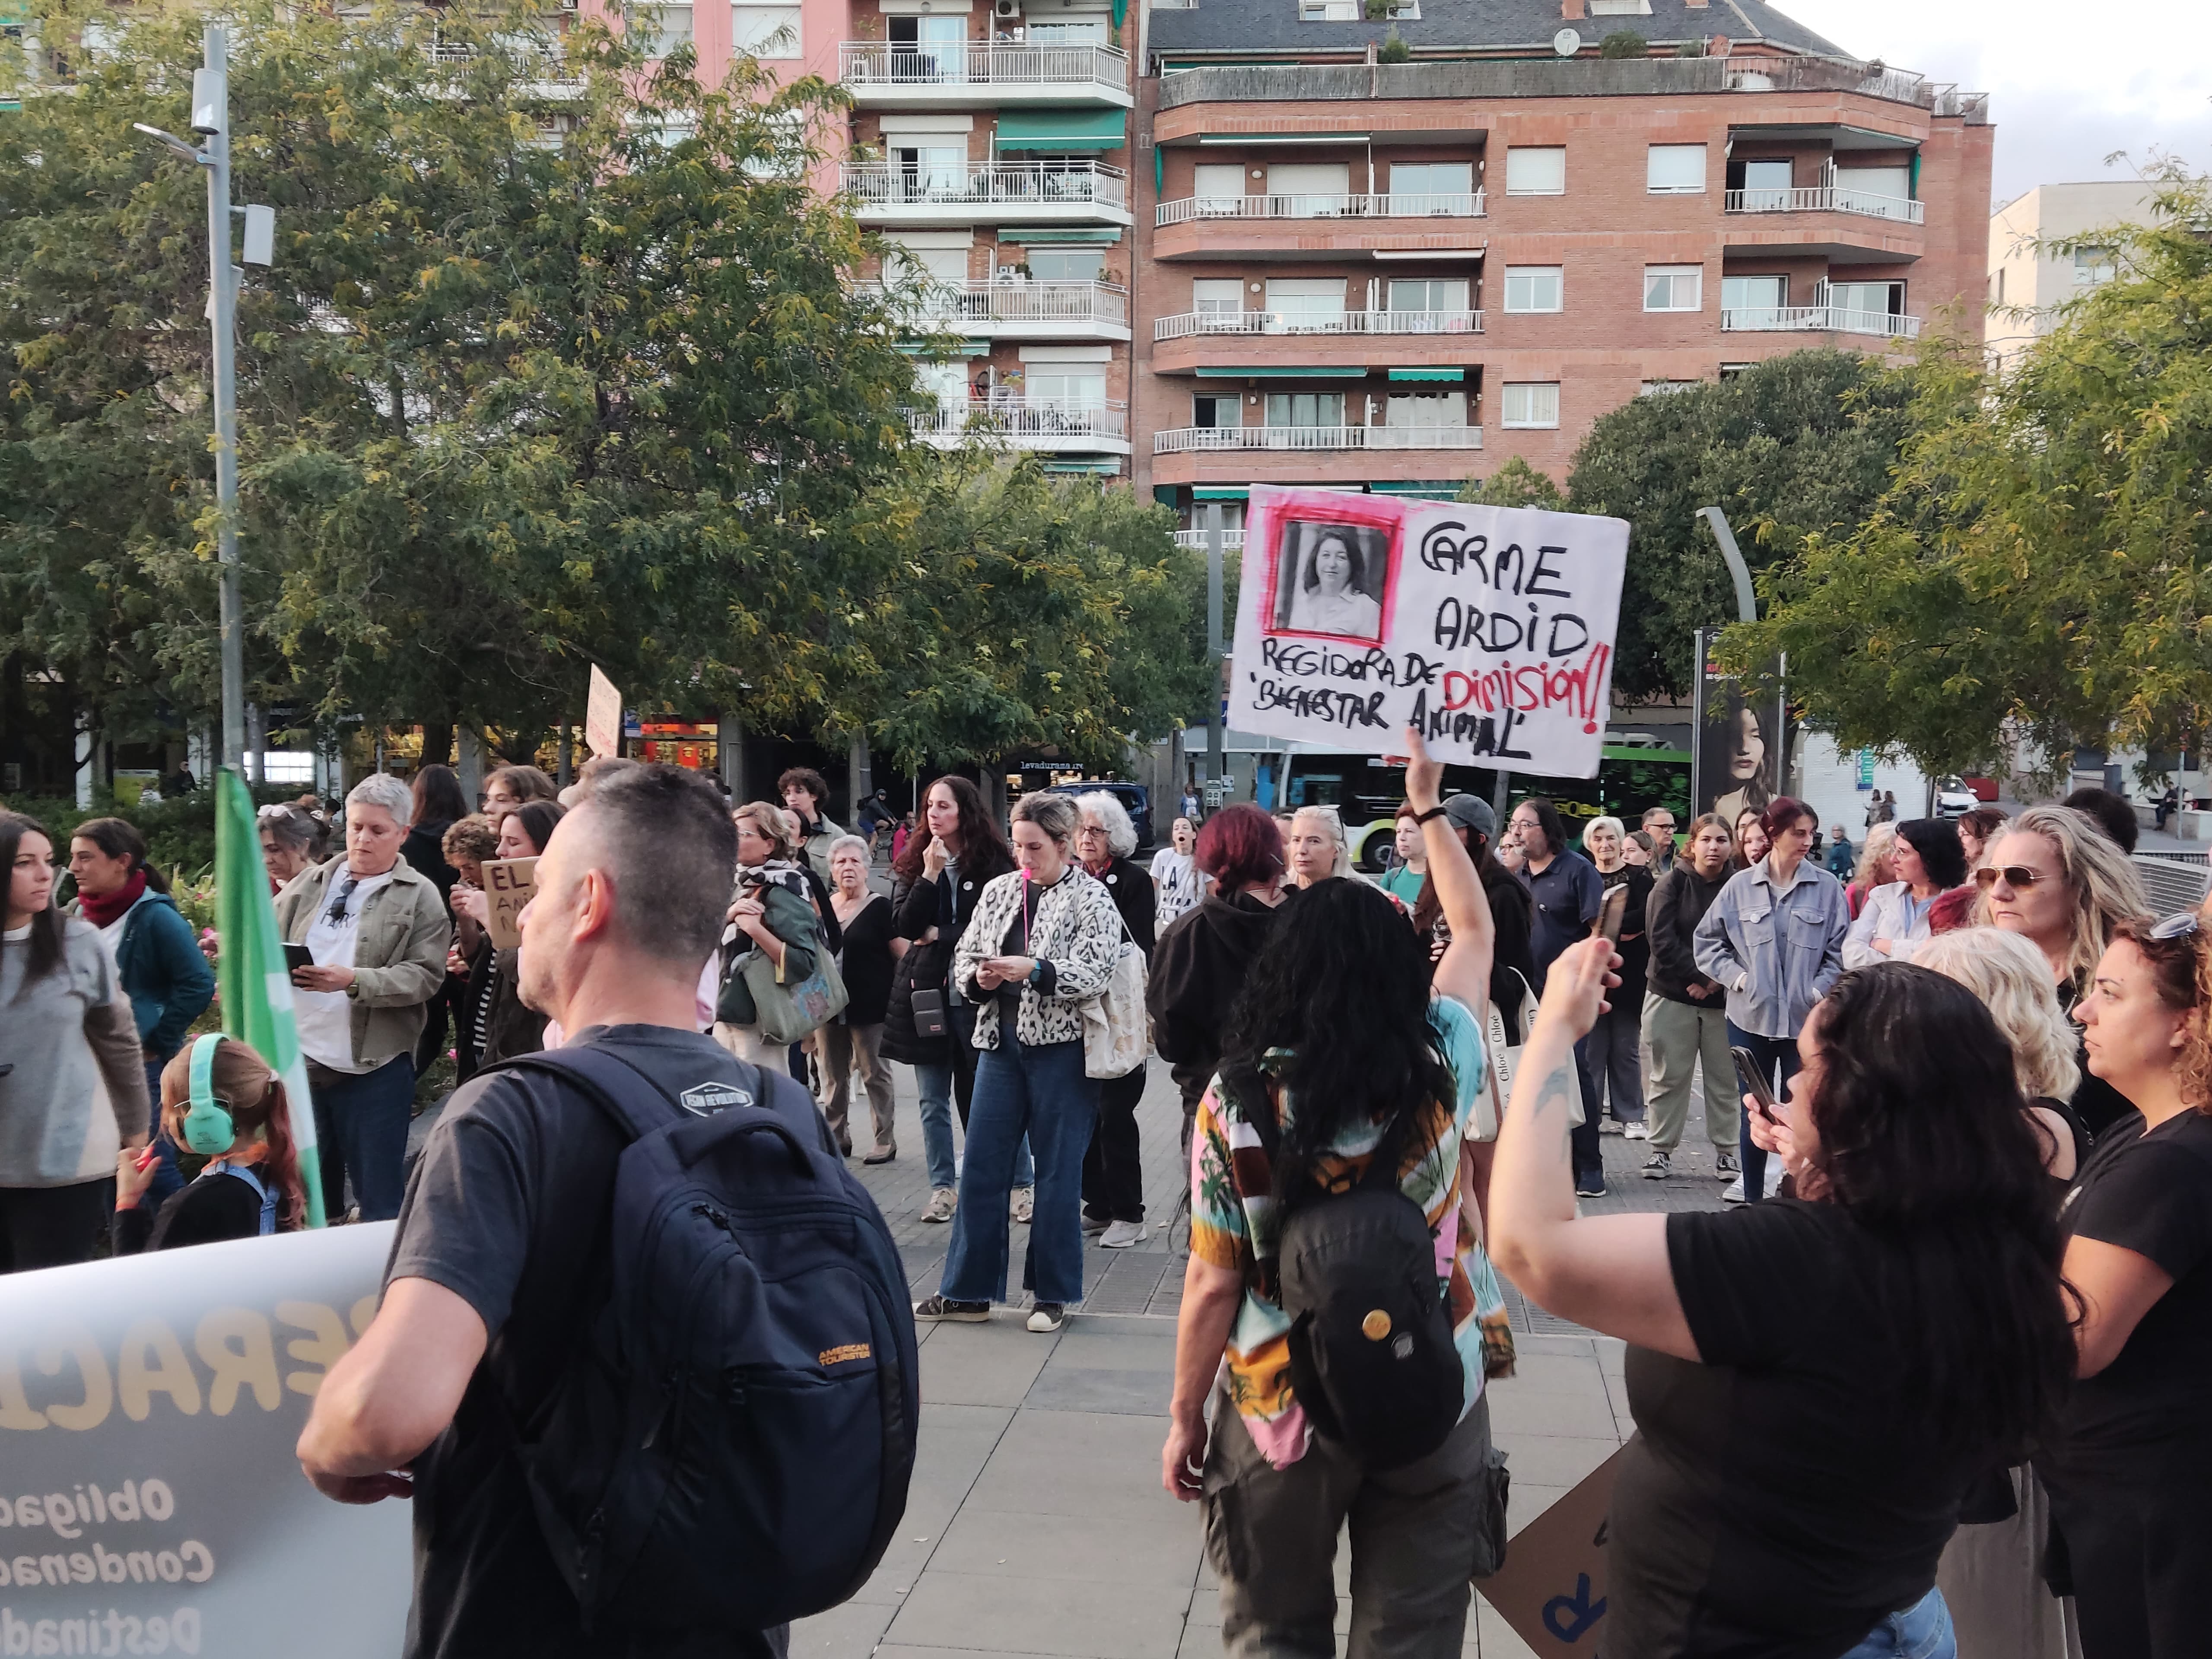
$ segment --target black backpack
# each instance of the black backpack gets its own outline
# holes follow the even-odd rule
[[[1409,1108],[1389,1126],[1363,1178],[1348,1191],[1333,1194],[1312,1186],[1291,1195],[1279,1226],[1274,1299],[1293,1322],[1287,1342],[1292,1390],[1317,1432],[1346,1448],[1364,1468],[1382,1471],[1410,1463],[1438,1449],[1460,1420],[1465,1408],[1465,1376],[1425,1216],[1400,1188],[1397,1173],[1417,1113]],[[1268,1090],[1249,1066],[1224,1066],[1221,1080],[1257,1133],[1272,1164],[1279,1158],[1280,1128]]]
[[[610,1230],[611,1276],[603,1304],[578,1308],[587,1327],[538,1423],[515,1430],[538,1521],[586,1621],[644,1630],[762,1630],[830,1608],[859,1590],[880,1559],[902,1516],[915,1457],[919,1407],[916,1340],[902,1263],[877,1206],[838,1158],[822,1150],[821,1117],[811,1097],[790,1078],[741,1064],[757,1080],[700,1105],[678,1102],[619,1056],[587,1046],[515,1057],[504,1068],[550,1074],[593,1100],[629,1140],[617,1164]]]

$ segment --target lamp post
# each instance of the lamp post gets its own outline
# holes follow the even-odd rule
[[[236,524],[237,459],[234,368],[235,312],[240,270],[231,261],[231,220],[234,210],[245,216],[244,260],[266,267],[272,258],[274,210],[262,205],[234,210],[231,205],[228,124],[227,30],[220,24],[208,24],[204,33],[204,65],[193,73],[191,129],[207,141],[202,148],[143,123],[134,128],[207,171],[210,278],[210,317],[212,332],[212,367],[220,577],[220,635],[222,757],[224,763],[240,767],[246,748],[242,658],[242,621]]]

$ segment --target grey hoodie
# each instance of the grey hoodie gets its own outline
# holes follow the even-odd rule
[[[62,961],[26,988],[30,928],[0,934],[0,1059],[14,1066],[0,1081],[0,1188],[50,1188],[112,1176],[123,1140],[144,1135],[150,1109],[142,1054],[131,1002],[97,931],[82,919],[66,917]]]

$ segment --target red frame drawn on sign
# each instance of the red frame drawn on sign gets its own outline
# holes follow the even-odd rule
[[[1267,503],[1267,577],[1260,615],[1263,635],[1273,637],[1322,638],[1380,650],[1389,634],[1401,555],[1406,507],[1395,500],[1313,489]],[[1380,603],[1378,634],[1374,637],[1275,626],[1283,534],[1291,523],[1346,524],[1382,531],[1386,538],[1383,583]]]

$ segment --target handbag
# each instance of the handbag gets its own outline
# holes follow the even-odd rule
[[[1085,1076],[1095,1079],[1124,1077],[1143,1065],[1152,1048],[1149,1018],[1146,1006],[1146,969],[1144,956],[1129,933],[1126,918],[1121,918],[1123,939],[1107,983],[1099,994],[1081,1003]]]
[[[1500,1005],[1493,999],[1486,1008],[1486,1041],[1490,1073],[1485,1088],[1478,1091],[1473,1138],[1485,1142],[1496,1139],[1517,1065],[1516,1053],[1533,1030],[1537,999],[1517,969],[1506,969],[1522,982],[1517,1030],[1510,1034]]]
[[[748,952],[740,971],[758,1013],[756,1028],[763,1040],[779,1047],[799,1041],[843,1012],[849,995],[833,954],[817,947],[814,970],[805,979],[790,985],[783,982],[783,970],[759,950]]]

